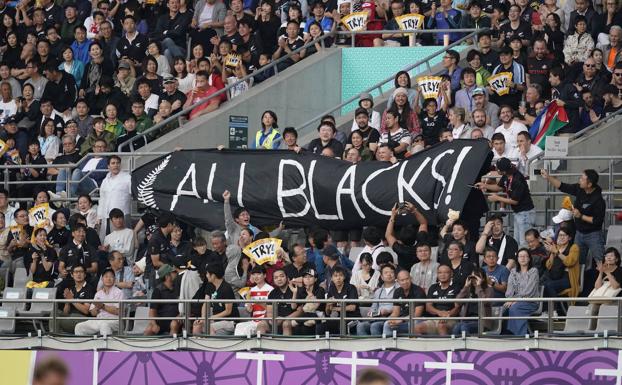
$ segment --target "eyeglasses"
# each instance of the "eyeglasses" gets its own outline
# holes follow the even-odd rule
[[[597,66],[594,64],[584,64],[584,67],[591,68],[593,68]]]
[[[622,76],[622,73],[618,72],[614,72],[614,75],[617,76]]]

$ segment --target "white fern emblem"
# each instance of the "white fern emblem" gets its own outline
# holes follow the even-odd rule
[[[166,167],[170,161],[171,155],[168,155],[154,170],[149,173],[137,187],[137,197],[138,201],[146,205],[155,209],[159,209],[157,206],[154,195],[153,185],[157,177]]]

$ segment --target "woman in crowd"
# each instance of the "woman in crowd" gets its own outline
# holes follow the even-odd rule
[[[251,148],[258,149],[279,149],[282,139],[281,135],[278,130],[278,120],[277,116],[273,111],[267,110],[262,114],[261,123],[262,130],[257,133],[255,139],[252,143]]]
[[[151,93],[158,95],[162,93],[162,87],[163,77],[159,75],[159,68],[158,61],[152,56],[148,54],[143,61],[143,75],[136,79],[136,84],[139,84],[142,79],[147,80],[151,89]]]
[[[301,287],[294,287],[294,298],[300,300],[305,300],[309,302],[292,304],[292,308],[297,311],[291,316],[312,318],[323,317],[325,306],[324,304],[311,302],[314,299],[326,299],[326,291],[319,285],[318,278],[318,274],[316,270],[312,268],[308,268],[302,272],[303,284]],[[316,328],[316,320],[299,320],[295,321],[294,332],[295,335],[314,335]]]
[[[86,218],[87,222],[87,226],[91,228],[95,228],[99,225],[97,215],[97,205],[94,205],[90,195],[85,194],[79,196],[78,200],[77,205],[78,212]]]
[[[357,150],[360,156],[362,161],[373,160],[373,154],[369,148],[368,142],[366,143],[360,130],[356,130],[351,133],[350,141],[351,139],[352,148]],[[344,154],[344,160],[348,151],[347,149]]]
[[[537,268],[533,267],[531,255],[529,250],[525,248],[520,248],[517,253],[518,264],[511,272],[508,281],[508,286],[506,292],[506,297],[508,301],[504,303],[503,307],[507,310],[510,317],[523,317],[528,316],[535,312],[538,308],[538,302],[518,301],[512,301],[513,298],[536,298],[539,294],[539,276]],[[523,336],[528,333],[528,321],[524,319],[512,319],[507,321],[507,329],[512,335]]]
[[[576,65],[585,61],[589,56],[589,54],[594,47],[594,41],[593,39],[587,30],[587,21],[585,17],[577,14],[574,21],[575,27],[575,33],[567,37],[563,51],[565,58],[565,62],[569,65]]]
[[[79,88],[83,77],[84,69],[84,65],[81,61],[74,58],[73,50],[70,46],[66,46],[61,52],[63,61],[58,68],[63,71],[73,76],[77,86]]]
[[[476,267],[470,276],[467,278],[463,287],[455,298],[472,298],[485,299],[494,297],[494,289],[488,285],[485,273],[480,267]],[[477,320],[472,321],[468,320],[463,320],[454,326],[453,335],[461,335],[463,331],[468,334],[474,334],[478,332],[479,324]],[[460,317],[477,317],[480,313],[479,308],[479,304],[475,302],[471,302],[462,305]],[[484,302],[483,305],[484,312],[483,316],[490,317],[492,313],[492,302]],[[490,320],[483,320],[483,329],[489,329]]]
[[[580,251],[578,245],[573,243],[574,233],[567,228],[561,228],[558,233],[556,242],[549,238],[544,241],[544,245],[549,255],[546,264],[546,271],[542,281],[544,288],[544,297],[556,297],[564,295],[571,297],[576,297],[579,293],[579,257]],[[557,309],[561,311],[561,307],[558,302]]]
[[[59,210],[52,215],[53,229],[48,233],[47,240],[48,244],[49,244],[57,250],[59,250],[69,243],[71,239],[71,233],[67,225],[67,219],[65,211]]]
[[[382,116],[381,123],[380,132],[386,132],[387,129],[386,124],[386,115],[389,110],[397,111],[399,115],[399,126],[407,131],[412,135],[419,134],[421,130],[416,112],[412,108],[408,101],[409,90],[403,87],[396,88],[392,95],[393,97],[393,101],[385,111]]]
[[[249,273],[250,269],[250,258],[242,253],[242,249],[251,243],[253,239],[253,234],[251,230],[247,228],[243,228],[240,232],[240,236],[236,244],[229,245],[226,250],[227,262],[225,273],[225,281],[231,285],[236,294],[236,298],[240,298],[239,290],[246,287],[246,282],[250,275]]]
[[[42,182],[46,180],[47,172],[47,168],[37,168],[35,167],[47,164],[46,160],[41,153],[39,141],[36,139],[31,140],[28,146],[28,152],[24,159],[23,165],[28,167],[21,169],[21,175],[22,181],[35,182]],[[31,197],[33,194],[35,184],[23,184],[18,187],[21,197]]]
[[[47,163],[52,163],[59,154],[59,150],[61,146],[60,138],[56,134],[56,128],[53,119],[44,118],[39,134],[38,138],[40,146],[41,151]]]
[[[411,78],[407,71],[400,71],[395,75],[394,82],[395,90],[401,87],[407,89],[407,94],[408,104],[412,107],[414,104],[418,93],[416,87],[417,86],[413,87],[411,83]],[[387,101],[387,105],[391,105],[394,99],[394,95],[391,95]]]
[[[380,272],[372,268],[373,262],[372,255],[369,253],[361,253],[359,260],[361,269],[354,271],[349,282],[356,287],[359,295],[359,299],[369,299],[373,297],[375,291],[378,287],[380,276]]]
[[[452,129],[452,134],[454,139],[470,139],[471,135],[471,131],[468,126],[465,122],[466,114],[464,108],[454,107],[449,110],[448,117],[449,123],[448,127]]]
[[[79,96],[84,99],[87,95],[94,96],[98,88],[100,80],[104,77],[112,77],[114,70],[113,64],[111,63],[109,59],[104,56],[101,44],[96,41],[91,43],[89,50],[90,62],[85,67],[82,79],[80,82]]]
[[[24,264],[32,277],[31,281],[27,285],[28,288],[44,287],[50,287],[54,286],[54,265],[57,259],[57,254],[54,248],[47,244],[47,231],[43,228],[38,228],[34,230],[34,237],[35,241],[31,244],[29,249],[24,258]]]
[[[599,289],[604,285],[608,285],[613,290],[617,290],[619,293],[622,283],[622,268],[620,267],[621,261],[620,253],[615,247],[610,247],[605,250],[603,262],[597,264],[597,269],[599,272],[594,287],[595,289]]]
[[[178,83],[178,90],[185,94],[193,89],[195,77],[194,73],[188,72],[185,59],[182,57],[174,57],[173,76],[177,79]]]

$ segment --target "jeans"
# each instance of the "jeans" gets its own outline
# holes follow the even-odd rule
[[[98,187],[96,182],[92,178],[88,177],[84,177],[85,173],[83,173],[81,169],[75,169],[71,174],[71,181],[70,190],[72,198],[78,196],[76,195],[88,194]],[[57,177],[56,188],[56,192],[59,193],[66,190],[68,175],[67,169],[59,169],[59,173]]]
[[[550,298],[554,297],[558,297],[560,292],[571,287],[571,286],[567,273],[562,278],[557,280],[552,280],[548,279],[543,282],[544,290],[544,296]],[[561,303],[556,303],[554,308],[558,309],[558,313],[562,313]],[[548,309],[548,302],[545,302],[544,308],[550,311],[553,309]]]
[[[409,323],[407,322],[402,322],[395,327],[391,327],[389,323],[389,321],[385,321],[384,324],[382,334],[388,336],[392,336],[394,330],[396,331],[398,335],[403,334],[409,334],[410,330],[409,329]]]
[[[176,45],[172,39],[167,37],[162,41],[162,45],[164,52],[163,52],[169,63],[174,63],[174,57],[180,56],[183,57],[185,56],[185,49]]]
[[[535,302],[515,302],[508,310],[508,316],[513,317],[528,316],[535,312],[538,308],[538,304]],[[508,320],[507,325],[507,329],[514,335],[523,336],[527,334],[528,330],[528,320],[522,319],[516,319],[512,320]]]
[[[463,330],[467,335],[472,334],[477,334],[478,332],[478,321],[462,321],[454,326],[452,333],[454,335],[459,336],[462,334]]]
[[[367,321],[362,321],[357,324],[356,329],[356,335],[361,336],[365,336],[370,335],[377,336],[382,335],[384,325],[385,321],[375,321],[371,322]]]
[[[521,245],[525,245],[525,232],[530,229],[534,227],[536,217],[536,213],[535,209],[531,209],[531,210],[514,213],[514,237],[520,247]]]
[[[586,264],[586,271],[592,268],[593,260],[602,261],[604,254],[604,240],[602,231],[598,231],[587,233],[576,232],[575,243],[580,247],[580,253],[579,264]],[[590,252],[588,260],[588,251]]]

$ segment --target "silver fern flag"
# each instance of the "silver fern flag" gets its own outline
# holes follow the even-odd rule
[[[416,205],[432,224],[445,221],[450,210],[461,211],[473,184],[477,179],[490,151],[487,140],[456,140],[432,147],[394,164],[376,161],[362,162],[357,164],[307,153],[298,154],[288,151],[242,150],[185,150],[174,152],[150,162],[133,172],[133,194],[141,204],[156,210],[172,212],[183,220],[205,229],[222,228],[224,223],[222,193],[227,190],[231,192],[231,205],[248,208],[254,225],[272,225],[282,221],[291,226],[321,226],[327,229],[351,229],[369,225],[385,225],[394,203],[409,201]]]

